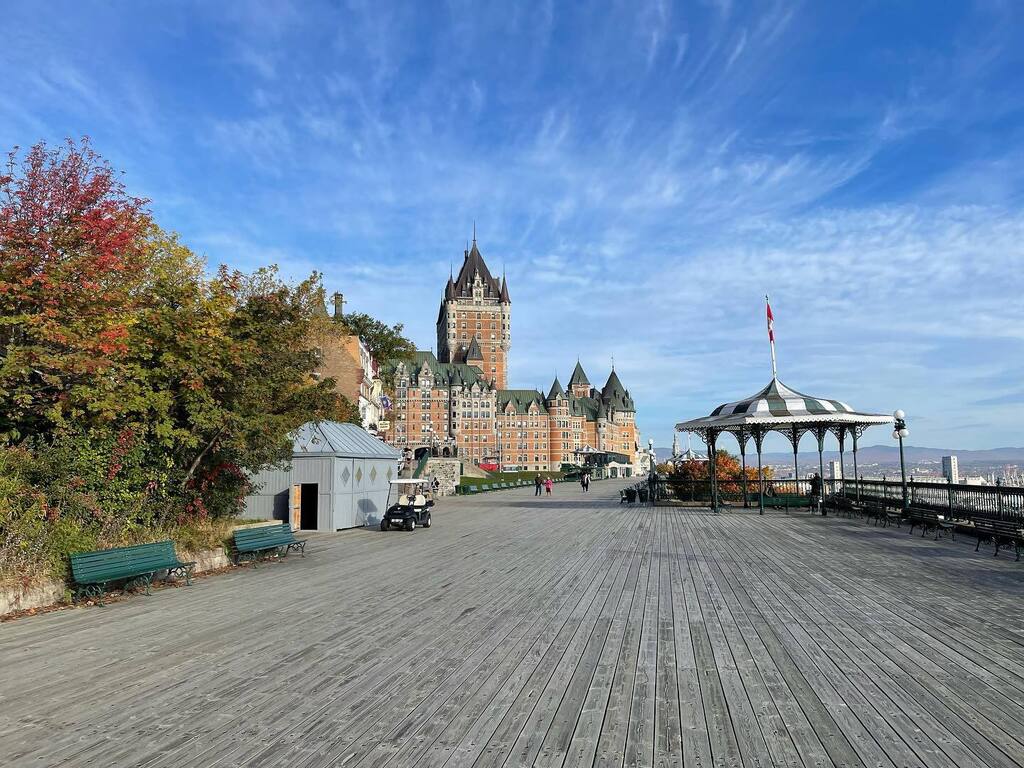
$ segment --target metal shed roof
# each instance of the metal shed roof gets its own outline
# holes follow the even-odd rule
[[[336,456],[350,458],[374,458],[399,459],[401,455],[400,451],[376,438],[357,425],[348,423],[325,421],[306,423],[293,434],[293,455],[307,455]]]

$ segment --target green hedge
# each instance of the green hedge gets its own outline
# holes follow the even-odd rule
[[[565,478],[562,472],[533,471],[529,472],[497,472],[489,473],[487,478],[463,478],[456,488],[456,494],[468,494],[493,490],[500,490],[511,487],[520,487],[532,485],[537,474],[546,479],[550,477],[555,482],[563,482]]]

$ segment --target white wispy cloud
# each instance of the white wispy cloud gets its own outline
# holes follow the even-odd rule
[[[1021,306],[1024,223],[1020,89],[1004,89],[997,75],[1020,63],[1018,18],[1006,6],[966,13],[949,45],[896,51],[857,48],[853,66],[887,70],[862,91],[836,93],[819,58],[827,8],[782,1],[750,8],[722,0],[680,6],[661,1],[610,4],[601,11],[544,3],[488,6],[453,1],[425,6],[360,2],[203,5],[167,13],[146,47],[117,45],[151,28],[147,16],[100,11],[43,28],[26,5],[9,16],[23,30],[0,54],[13,86],[0,93],[0,139],[9,144],[87,133],[129,173],[129,187],[151,196],[160,219],[211,259],[249,268],[275,261],[295,280],[316,268],[359,309],[405,325],[419,345],[432,345],[434,315],[451,259],[457,270],[474,219],[491,269],[506,267],[514,301],[512,381],[547,388],[554,367],[566,375],[579,354],[593,380],[604,379],[611,357],[641,405],[640,427],[667,445],[671,423],[757,389],[766,377],[762,294],[773,294],[783,376],[791,385],[884,410],[897,403],[920,417],[937,444],[953,429],[970,432],[975,443],[1011,442],[1024,417],[997,412],[1016,401],[1014,358],[1024,351],[1024,311]],[[937,142],[917,175],[892,158],[918,140]],[[999,120],[1012,126],[999,142],[959,138]],[[181,79],[166,64],[184,56],[196,67]]]

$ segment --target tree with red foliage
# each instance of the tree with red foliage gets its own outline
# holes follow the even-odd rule
[[[715,456],[715,474],[719,487],[719,492],[725,494],[739,493],[742,487],[741,482],[743,474],[743,469],[739,458],[722,449],[717,449]],[[705,461],[690,460],[679,463],[672,474],[672,478],[682,480],[707,482],[710,477],[709,462]],[[757,467],[748,467],[746,469],[748,484],[757,483],[758,479]],[[762,472],[765,479],[771,479],[772,471],[770,467],[765,467]]]
[[[68,422],[86,423],[109,421],[119,410],[116,369],[125,354],[139,286],[145,278],[142,234],[150,223],[144,200],[127,195],[111,168],[94,153],[86,139],[54,149],[39,142],[19,161],[17,150],[10,152],[5,172],[0,173],[0,440],[15,441],[29,435],[47,435]]]

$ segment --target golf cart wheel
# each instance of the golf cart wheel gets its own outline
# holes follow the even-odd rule
[[[382,520],[380,524],[380,530],[385,533],[388,529],[388,525],[386,521],[387,520]]]
[[[425,521],[423,523],[423,527],[426,528],[430,528],[431,524],[431,518],[429,514],[426,517]]]
[[[406,522],[406,529],[409,531],[414,531],[416,526],[415,519],[411,518]]]

